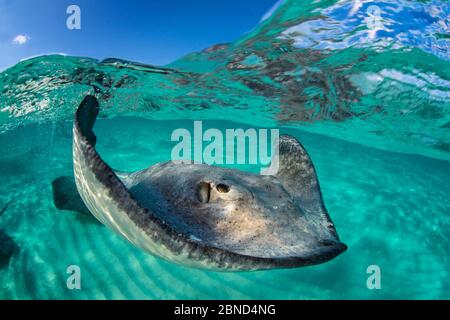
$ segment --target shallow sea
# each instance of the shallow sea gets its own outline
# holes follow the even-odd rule
[[[326,264],[298,269],[234,273],[211,272],[178,266],[154,257],[136,248],[91,218],[70,212],[57,211],[52,202],[51,180],[60,176],[71,174],[72,167],[71,146],[71,120],[52,124],[33,124],[12,130],[0,136],[0,207],[12,199],[11,205],[0,219],[0,228],[14,239],[19,247],[8,264],[0,268],[0,297],[18,299],[285,299],[331,299],[368,298],[372,299],[411,298],[425,299],[450,298],[449,242],[448,231],[450,227],[450,186],[448,182],[450,162],[425,157],[379,150],[291,128],[280,128],[281,133],[289,133],[302,141],[313,159],[321,185],[325,203],[343,242],[349,246],[348,251]],[[157,121],[128,117],[99,120],[95,128],[98,138],[98,150],[113,168],[126,171],[146,168],[154,163],[170,159],[172,131],[177,128],[191,128],[193,124],[191,120]],[[66,268],[72,264],[81,267],[82,290],[69,291],[66,286]],[[369,265],[378,265],[381,269],[381,290],[369,290],[366,285]],[[247,128],[244,124],[211,120],[204,122],[205,128]]]

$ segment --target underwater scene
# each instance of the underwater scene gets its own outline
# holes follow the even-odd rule
[[[0,299],[193,299],[450,299],[450,3],[446,1],[283,0],[277,2],[253,29],[231,43],[220,43],[162,66],[130,61],[120,57],[101,59],[55,54],[28,58],[0,72]],[[261,175],[262,161],[251,162],[251,136],[243,151],[229,141],[227,133],[230,129],[254,132],[261,152],[261,132],[279,133],[279,141],[272,140],[272,165],[275,159],[279,170],[272,174]],[[174,149],[185,133],[190,133],[186,151],[194,163],[174,162]],[[214,139],[214,165],[195,163],[196,148],[210,150]],[[243,162],[220,161],[230,149]]]

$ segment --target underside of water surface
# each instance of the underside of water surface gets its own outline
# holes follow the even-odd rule
[[[54,55],[28,59],[0,73],[0,207],[5,209],[0,217],[0,231],[14,240],[15,248],[11,258],[0,265],[0,298],[29,299],[343,299],[359,298],[380,299],[450,299],[450,186],[448,182],[450,171],[450,7],[448,2],[430,1],[283,1],[249,33],[232,43],[220,44],[185,57],[167,66],[157,67],[113,58],[104,60]],[[194,120],[204,120],[204,126],[217,129],[274,127],[299,139],[309,152],[316,168],[326,206],[348,251],[326,264],[299,269],[236,273],[209,272],[175,265],[141,251],[90,217],[57,210],[52,201],[51,180],[72,173],[72,122],[74,111],[87,94],[94,94],[101,103],[100,119],[96,126],[99,152],[113,168],[123,171],[135,171],[171,158],[171,133],[178,128],[192,128]],[[67,290],[67,268],[77,264],[82,270],[82,290]],[[381,268],[381,290],[369,290],[367,286],[367,267],[375,264]],[[379,7],[382,19],[374,26],[366,19],[370,4]],[[254,170],[242,165],[241,170]]]

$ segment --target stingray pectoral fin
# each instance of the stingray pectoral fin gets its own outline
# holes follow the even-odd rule
[[[279,142],[279,168],[276,176],[282,183],[285,188],[297,201],[302,209],[310,216],[323,225],[327,226],[328,230],[337,241],[339,238],[329,215],[324,204],[316,171],[312,161],[304,146],[296,139],[289,135],[281,135]]]
[[[62,176],[52,181],[53,199],[54,204],[57,209],[62,210],[78,212],[87,215],[92,216],[89,210],[84,203],[78,192],[75,181],[73,177],[66,176]]]
[[[92,130],[99,112],[99,104],[95,97],[87,96],[80,105],[75,114],[73,133],[73,159],[76,187],[82,199],[86,206],[96,219],[135,245],[151,253],[176,263],[198,267],[205,266],[218,269],[225,265],[231,258],[220,250],[216,250],[191,241],[185,236],[179,233],[158,218],[151,209],[145,207],[133,196],[124,183],[125,178],[124,174],[114,171],[102,158],[95,149],[97,138]]]
[[[318,204],[322,204],[322,198],[319,184],[315,168],[307,152],[301,143],[293,137],[288,135],[281,135],[279,142],[279,167],[278,172],[276,175],[290,193],[301,201],[303,206],[310,208],[314,208]]]
[[[76,186],[83,202],[96,219],[137,246],[145,250],[170,260],[174,260],[180,263],[186,259],[181,251],[186,248],[185,238],[179,235],[164,222],[159,220],[149,209],[142,206],[129,191],[122,180],[124,177],[122,173],[116,172],[107,164],[97,152],[95,147],[97,139],[93,131],[94,125],[99,112],[99,104],[95,96],[87,96],[80,105],[75,114],[73,133],[73,161]]]

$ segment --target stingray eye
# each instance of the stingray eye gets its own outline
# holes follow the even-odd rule
[[[216,187],[217,191],[220,193],[228,193],[230,191],[230,187],[228,185],[222,184],[218,184]]]
[[[198,186],[197,194],[198,200],[202,203],[208,203],[210,200],[210,196],[211,188],[210,184],[205,182],[201,182]]]

